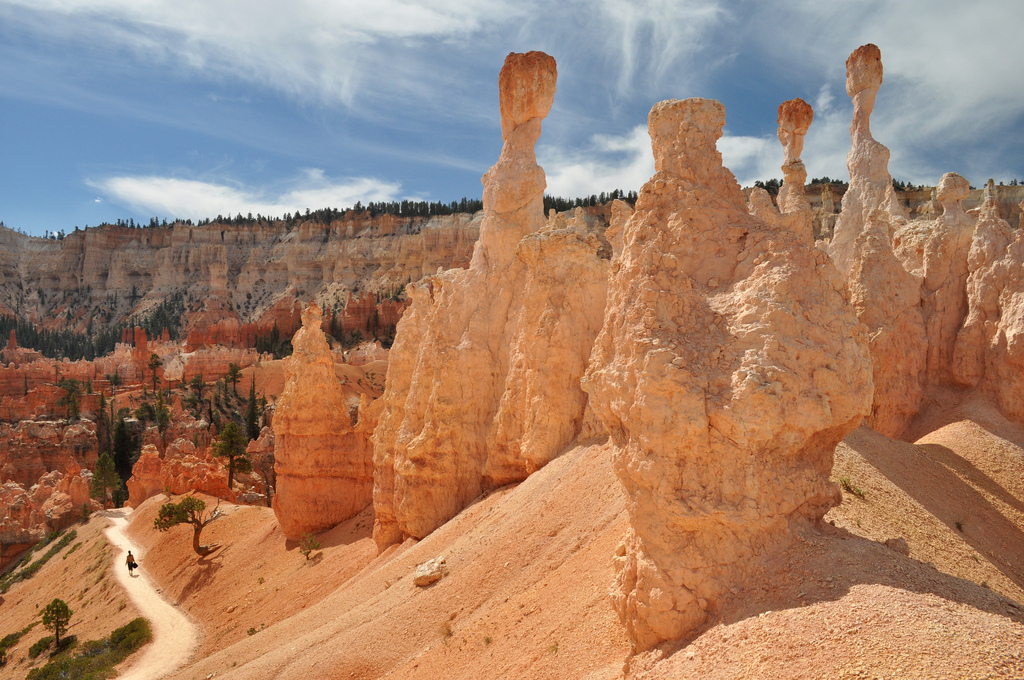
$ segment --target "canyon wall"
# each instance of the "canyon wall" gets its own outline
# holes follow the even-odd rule
[[[427,217],[371,216],[350,212],[328,224],[310,220],[296,223],[257,221],[247,224],[209,224],[201,227],[178,223],[166,227],[140,228],[105,226],[75,231],[58,241],[29,237],[0,226],[0,311],[26,318],[48,328],[72,328],[80,332],[133,318],[144,318],[176,293],[182,294],[186,320],[183,332],[192,332],[192,346],[218,342],[229,345],[252,344],[252,335],[268,333],[276,322],[284,339],[298,329],[295,302],[314,296],[322,306],[343,312],[347,304],[351,309],[342,322],[347,331],[365,327],[368,320],[394,324],[402,310],[384,300],[367,310],[367,293],[386,297],[411,281],[438,270],[467,265],[478,235],[482,213]]]

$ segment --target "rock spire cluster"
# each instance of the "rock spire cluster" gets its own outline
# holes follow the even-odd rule
[[[411,536],[421,538],[458,513],[484,490],[523,479],[562,451],[581,432],[587,399],[578,384],[601,322],[608,269],[608,246],[587,229],[585,218],[545,220],[543,212],[544,171],[536,164],[534,147],[555,94],[556,66],[550,55],[533,52],[508,55],[498,81],[504,146],[497,162],[483,177],[484,219],[469,269],[449,270],[408,287],[412,303],[402,320],[389,360],[389,371],[375,443],[374,537],[381,548]]]
[[[660,102],[648,118],[657,171],[640,192],[635,211],[625,226],[623,254],[613,264],[604,321],[584,382],[593,408],[611,434],[613,466],[627,493],[631,530],[619,551],[613,601],[639,650],[684,635],[705,620],[732,586],[742,580],[752,558],[787,539],[790,523],[818,519],[839,500],[837,489],[828,479],[834,447],[867,413],[871,392],[867,339],[842,293],[842,281],[827,257],[804,235],[749,214],[734,176],[723,167],[716,145],[726,119],[723,105],[710,99]]]
[[[1024,422],[1024,339],[1024,229],[1012,230],[1007,222],[1000,218],[996,204],[994,183],[990,180],[986,188],[986,198],[980,210],[967,258],[968,272],[966,283],[967,315],[957,335],[953,352],[952,371],[957,382],[968,387],[979,387],[992,394],[1005,414],[1019,422]]]

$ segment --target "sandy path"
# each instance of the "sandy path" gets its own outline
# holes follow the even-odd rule
[[[166,676],[186,663],[197,646],[198,640],[198,629],[185,615],[161,596],[157,588],[141,569],[135,570],[135,576],[129,576],[125,563],[127,552],[131,549],[141,564],[145,564],[137,547],[129,540],[123,530],[127,525],[126,510],[111,510],[107,515],[114,525],[104,531],[109,542],[118,549],[115,556],[115,572],[119,581],[141,613],[151,623],[154,637],[136,663],[119,676],[122,680],[154,680]]]

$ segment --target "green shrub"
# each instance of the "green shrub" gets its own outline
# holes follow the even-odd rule
[[[78,643],[77,635],[70,635],[63,638],[56,646],[54,650],[51,654],[51,657],[55,657],[76,647]]]
[[[315,535],[310,532],[308,532],[301,537],[299,548],[300,551],[305,557],[309,561],[311,552],[321,549],[321,545]]]
[[[150,624],[146,619],[139,617],[111,633],[109,640],[112,647],[115,651],[123,652],[125,656],[133,652],[144,644],[152,639],[152,632]]]
[[[78,649],[74,656],[66,656],[52,660],[43,667],[31,670],[28,675],[28,680],[58,680],[66,678],[103,678],[112,677],[114,667],[144,644],[153,638],[149,622],[141,617],[114,631],[107,639],[84,642]]]
[[[65,560],[81,546],[83,542],[78,542],[73,545],[69,551],[62,556],[62,560]]]
[[[0,659],[4,659],[4,661],[0,661],[0,667],[6,663],[6,650],[13,646],[39,622],[36,620],[20,631],[6,635],[0,641]]]
[[[28,653],[29,657],[33,659],[37,657],[51,645],[54,639],[53,636],[45,636],[32,645],[31,646]]]
[[[866,498],[865,492],[860,488],[852,484],[849,478],[845,477],[841,477],[839,481],[842,488],[848,492],[862,499]]]

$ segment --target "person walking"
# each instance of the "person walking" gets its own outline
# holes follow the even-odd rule
[[[131,551],[129,550],[126,561],[130,576],[134,575],[133,573],[134,569],[138,568],[138,565]]]

